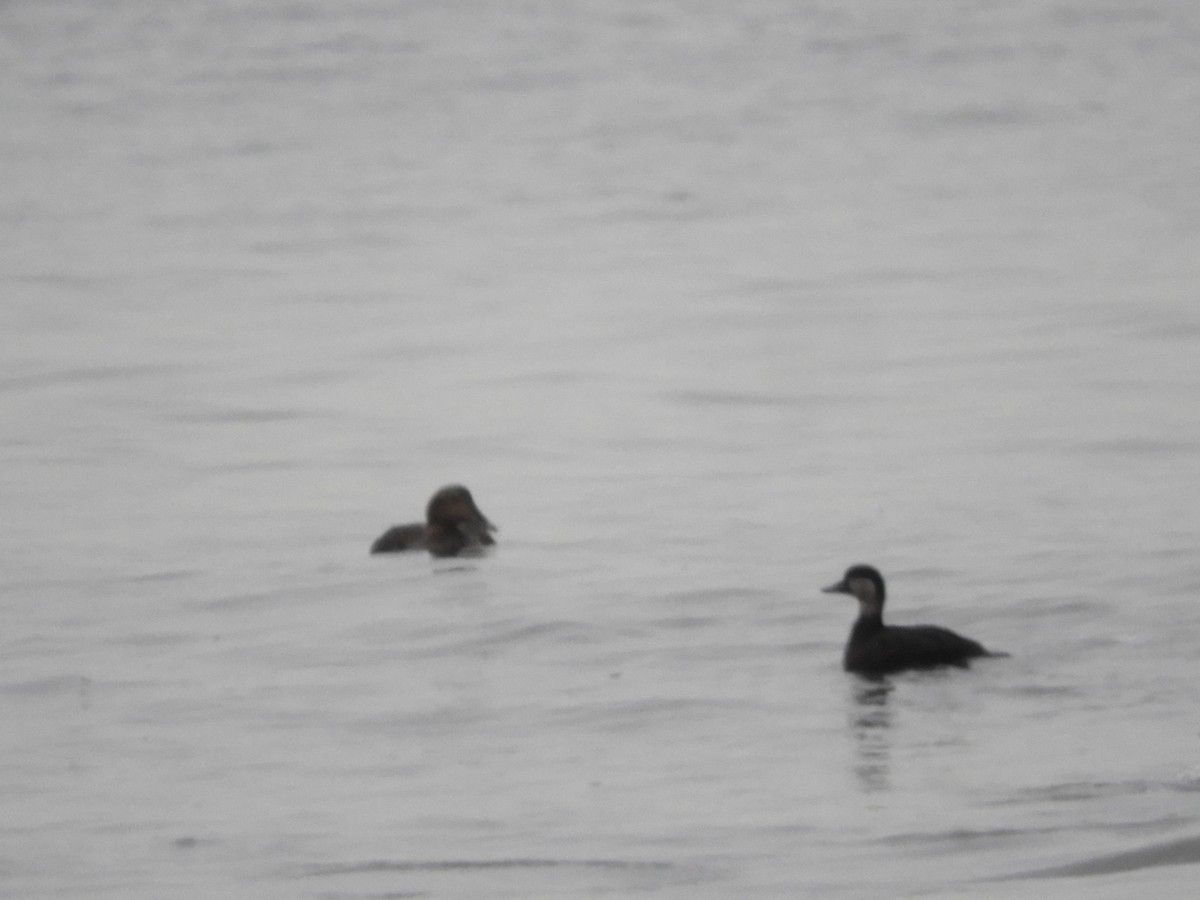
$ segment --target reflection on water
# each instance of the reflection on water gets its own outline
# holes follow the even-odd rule
[[[892,713],[888,706],[888,697],[893,688],[889,681],[856,681],[853,687],[854,705],[850,711],[850,725],[856,748],[855,763],[855,773],[863,792],[878,792],[890,789],[890,770]]]

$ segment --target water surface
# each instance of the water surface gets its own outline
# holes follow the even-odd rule
[[[1197,534],[1200,169],[1200,18],[1188,3],[785,3],[183,4],[61,1],[4,6],[0,214],[2,592],[0,784],[3,894],[22,897],[889,896],[1190,896],[1197,857]],[[817,590],[862,560],[889,576],[893,622],[937,621],[1014,655],[968,670],[861,683],[838,668],[852,606]],[[501,530],[495,555],[468,561],[367,557],[370,541],[449,481],[464,481]]]

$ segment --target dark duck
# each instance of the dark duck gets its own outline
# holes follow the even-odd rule
[[[425,550],[435,557],[450,557],[478,552],[496,542],[490,533],[497,529],[479,509],[468,489],[461,485],[449,485],[438,490],[429,501],[426,510],[426,522],[393,526],[376,539],[369,550],[373,554]]]
[[[846,671],[874,677],[910,669],[926,669],[947,666],[966,668],[973,658],[1007,655],[988,651],[982,644],[942,627],[929,625],[901,626],[884,625],[882,615],[886,594],[884,580],[875,568],[865,565],[855,565],[848,569],[841,581],[822,589],[827,593],[844,593],[855,597],[859,604],[859,615],[852,629],[844,652],[843,665]]]

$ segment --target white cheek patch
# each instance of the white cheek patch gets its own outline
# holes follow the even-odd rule
[[[854,578],[849,581],[848,585],[852,593],[859,598],[873,598],[875,595],[874,585],[869,580],[861,578]]]
[[[874,584],[868,580],[856,578],[850,581],[849,586],[859,603],[860,615],[873,616],[880,614],[882,605],[876,592]]]

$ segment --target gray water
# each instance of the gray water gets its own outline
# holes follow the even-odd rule
[[[1200,13],[1187,2],[462,2],[17,2],[0,6],[0,229],[0,597],[0,894],[13,897],[1065,897],[1192,896],[1200,854],[1200,557],[1200,351]],[[854,604],[818,591],[859,560],[888,575],[892,622],[938,621],[1013,655],[958,671],[863,683],[839,669]],[[430,493],[461,480],[501,529],[495,554],[462,562],[365,553],[386,525],[418,518]]]

